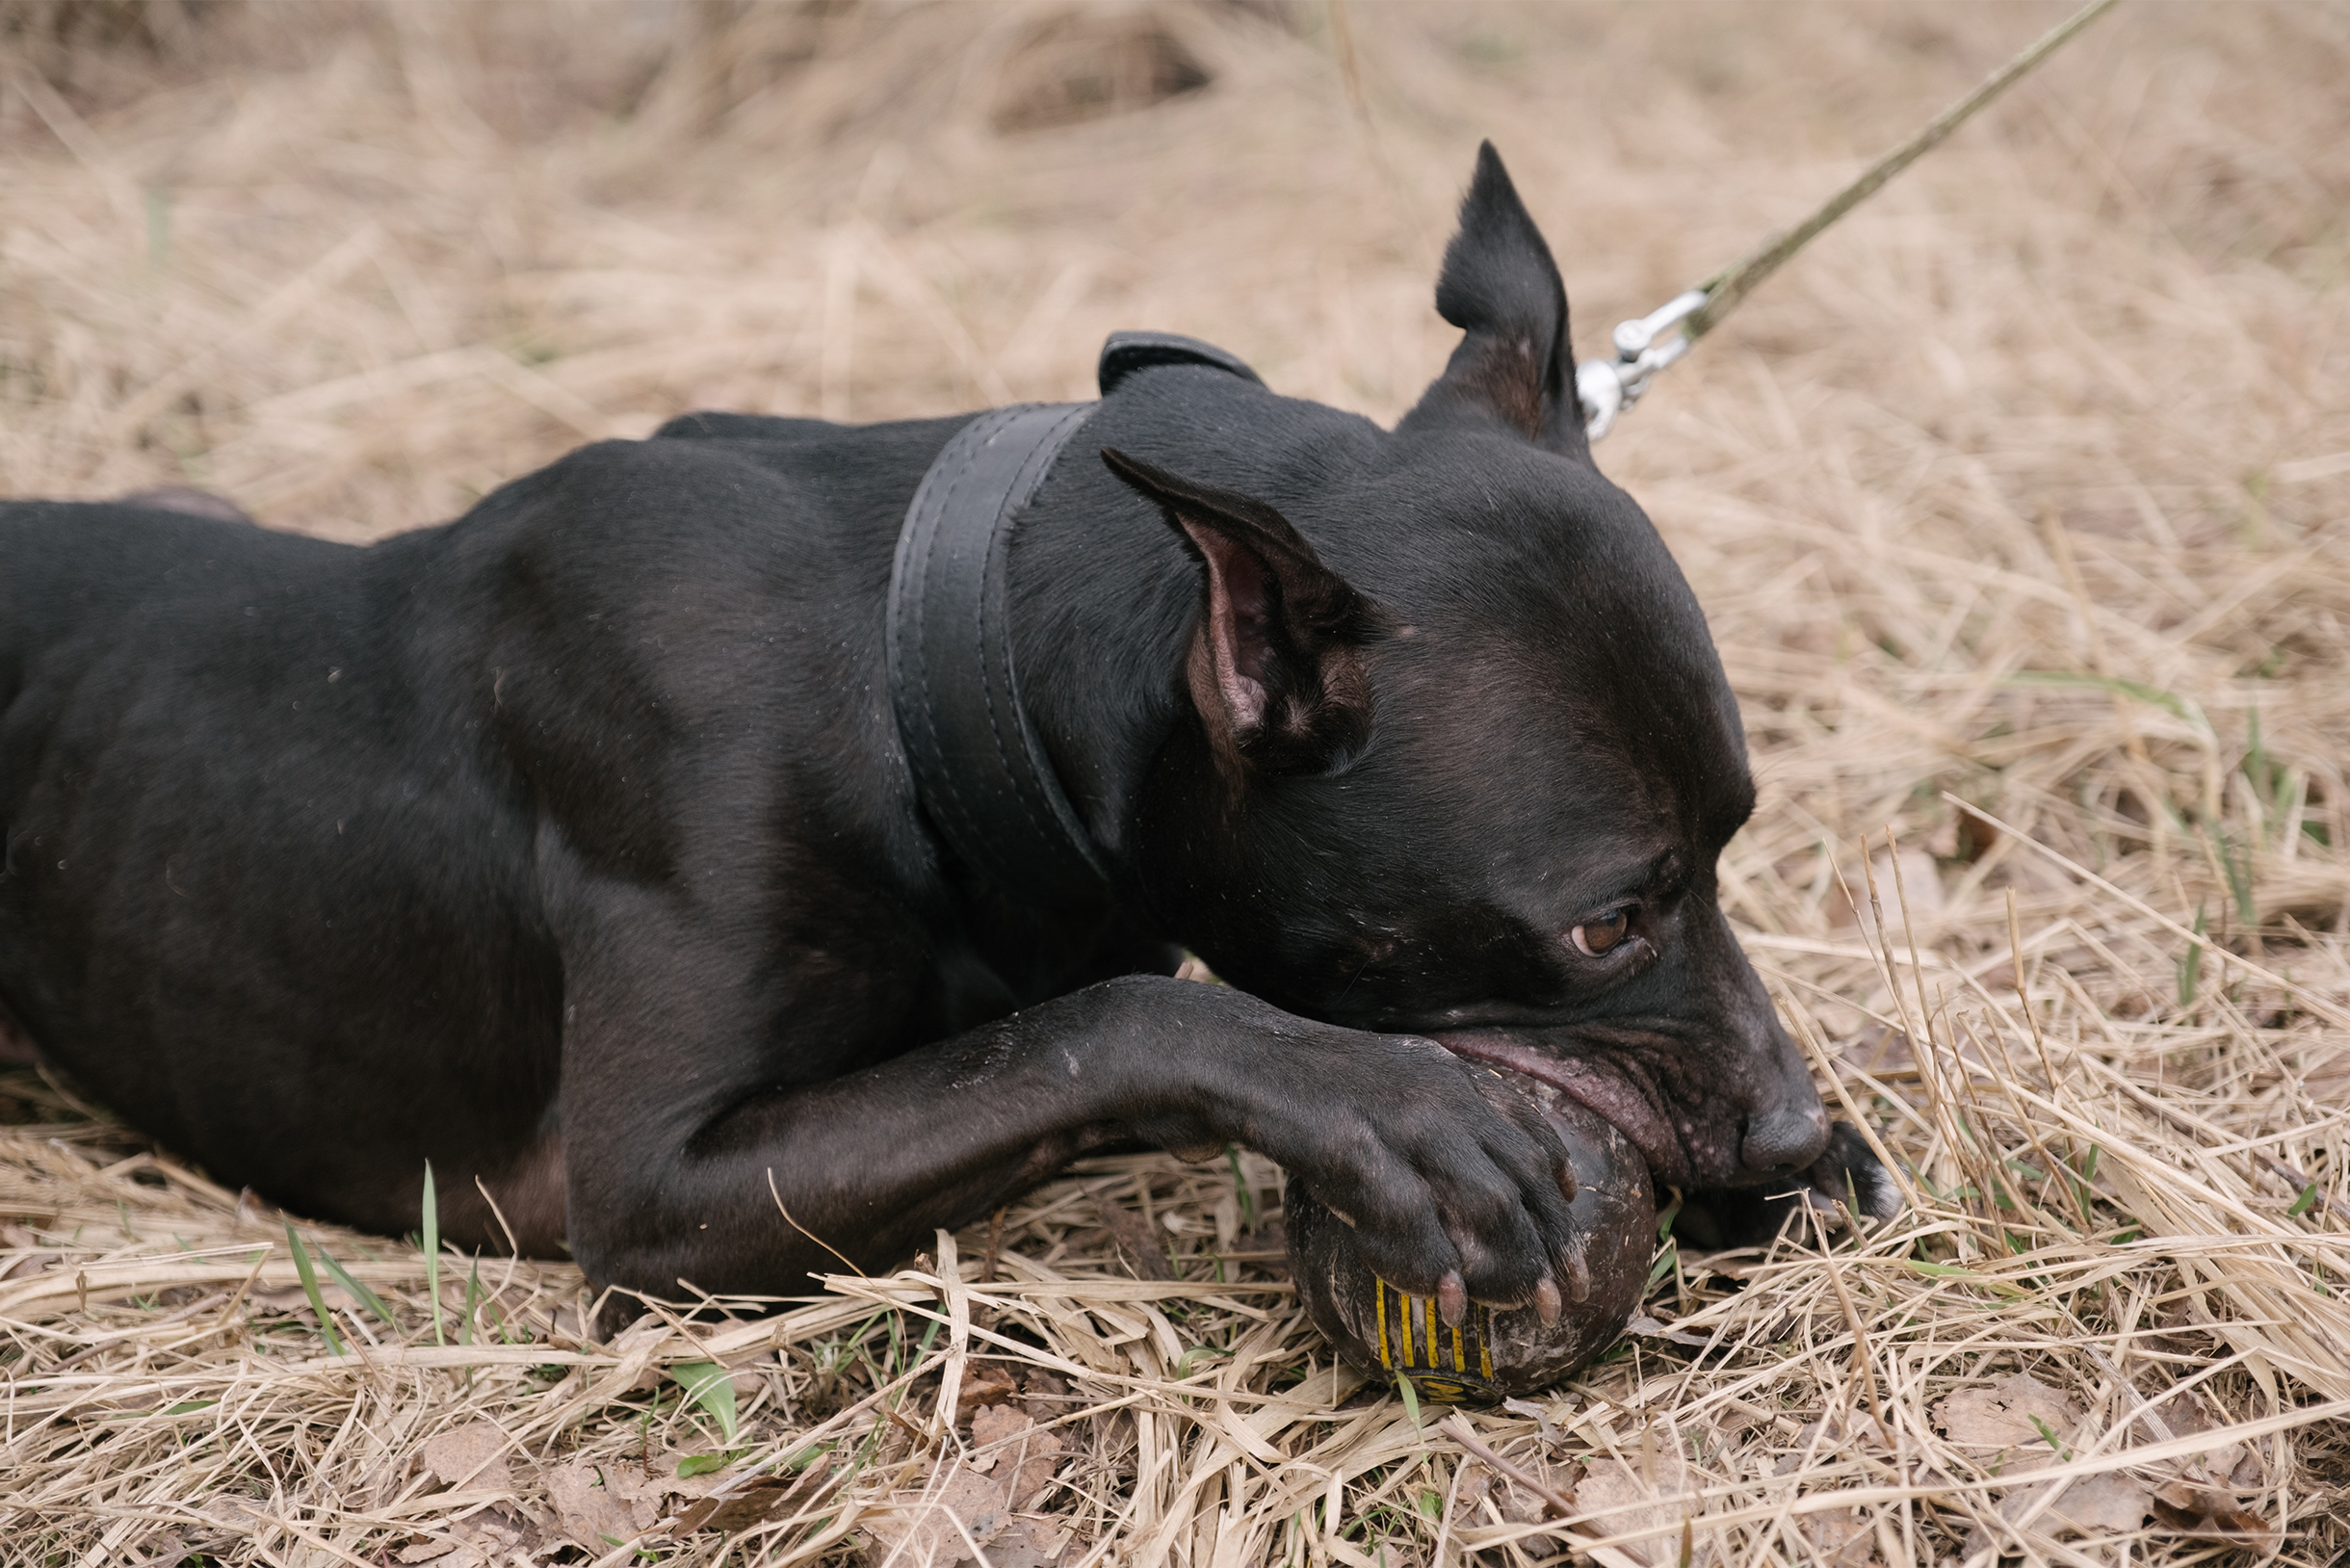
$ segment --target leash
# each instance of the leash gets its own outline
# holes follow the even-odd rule
[[[922,480],[899,536],[889,594],[886,648],[891,703],[924,814],[957,854],[979,874],[1053,907],[1082,900],[1103,886],[1106,869],[1058,779],[1021,700],[1011,654],[1006,574],[1011,531],[1060,454],[1097,404],[1031,404],[983,412],[953,437]],[[1810,242],[1962,125],[2119,1],[2091,1],[1855,178],[1802,222],[1647,316],[1620,323],[1611,335],[1617,357],[1582,361],[1575,369],[1588,439],[1601,440],[1662,369],[1676,362],[1751,292]],[[1177,334],[1120,332],[1106,342],[1096,375],[1102,396],[1140,370],[1168,365],[1200,365],[1258,382],[1254,371],[1227,352]]]
[[[1620,413],[1635,405],[1656,374],[1677,361],[1756,287],[1816,236],[1934,147],[2119,1],[2092,0],[1843,187],[1798,225],[1774,236],[1727,268],[1646,316],[1619,323],[1611,335],[1616,358],[1586,360],[1576,366],[1576,385],[1590,441],[1606,436]]]
[[[921,809],[954,852],[978,874],[1046,907],[1063,907],[1099,894],[1108,879],[1099,853],[1072,806],[1021,698],[1013,662],[1007,596],[1008,551],[1014,528],[1058,458],[1099,404],[1023,404],[979,414],[954,434],[922,479],[898,536],[888,601],[886,645],[890,699]],[[1200,365],[1262,384],[1253,370],[1228,352],[1175,333],[1118,332],[1105,342],[1096,381],[1105,398],[1132,374],[1162,366]]]

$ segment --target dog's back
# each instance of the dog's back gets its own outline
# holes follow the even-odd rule
[[[0,715],[17,698],[37,661],[65,656],[88,635],[104,640],[122,618],[143,607],[189,601],[265,586],[351,552],[348,547],[174,508],[120,502],[0,501]]]
[[[684,814],[706,810],[750,823],[777,798],[852,802],[836,837],[870,840],[875,821],[906,813],[873,773],[887,759],[877,630],[897,515],[953,420],[851,430],[810,422],[704,416],[678,421],[658,441],[599,443],[495,492],[457,521],[353,548],[151,504],[0,502],[0,1016],[18,1025],[0,1060],[39,1051],[136,1123],[229,1181],[303,1193],[315,1212],[391,1229],[414,1213],[418,1137],[455,1137],[483,1161],[525,1242],[545,1251],[562,1233],[561,1167],[550,1133],[564,981],[546,894],[550,864],[588,856],[597,875],[662,883]],[[882,1053],[1034,999],[969,979],[904,1002],[909,1020]],[[707,735],[782,737],[799,775],[782,783],[752,768],[680,784]],[[329,1141],[284,1136],[325,1118],[344,1125]],[[881,948],[920,949],[894,916]],[[794,886],[820,879],[803,855]],[[462,1193],[443,1220],[465,1224]]]
[[[469,854],[459,875],[403,874],[402,851],[428,819],[480,840],[489,809],[438,813],[415,781],[450,771],[455,729],[444,693],[418,676],[392,629],[405,582],[432,558],[443,529],[361,550],[172,506],[20,501],[0,506],[0,998],[33,1046],[140,1124],[242,1181],[241,1158],[284,1180],[279,1133],[326,1085],[328,1104],[369,1106],[370,1093],[346,1084],[387,1028],[337,1000],[385,966],[384,931],[431,946],[418,883],[431,881],[483,917],[464,937],[441,944],[457,955],[385,1015],[428,1018],[427,1040],[453,1036],[449,1014],[492,1012],[457,986],[465,956],[517,973],[509,910],[523,890],[510,867]]]

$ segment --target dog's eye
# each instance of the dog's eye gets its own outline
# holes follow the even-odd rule
[[[1619,947],[1629,936],[1632,909],[1629,906],[1624,906],[1572,928],[1570,939],[1578,951],[1587,957],[1600,957]]]

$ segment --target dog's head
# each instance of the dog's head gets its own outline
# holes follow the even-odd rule
[[[1717,907],[1714,865],[1755,799],[1737,710],[1692,592],[1644,512],[1593,466],[1576,400],[1564,292],[1552,256],[1490,146],[1484,148],[1437,287],[1438,310],[1466,333],[1444,374],[1368,460],[1337,462],[1290,511],[1109,452],[1105,460],[1162,509],[1205,566],[1202,607],[1184,673],[1191,709],[1143,794],[1135,846],[1157,914],[1225,978],[1292,1010],[1355,1028],[1439,1034],[1466,1055],[1529,1053],[1557,1063],[1551,1077],[1632,1136],[1663,1182],[1736,1186],[1811,1164],[1830,1127],[1805,1068]]]

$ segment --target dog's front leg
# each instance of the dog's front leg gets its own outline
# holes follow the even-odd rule
[[[1093,1144],[1131,1136],[1179,1151],[1209,1151],[1237,1140],[1278,1159],[1361,1229],[1366,1254],[1387,1279],[1458,1308],[1465,1298],[1554,1309],[1574,1264],[1562,1147],[1531,1105],[1426,1039],[1354,1032],[1295,1018],[1241,993],[1151,976],[1099,983],[946,1041],[821,1082],[792,1085],[741,1068],[754,1058],[674,1033],[692,1015],[680,1008],[658,1054],[643,1049],[650,1016],[609,1031],[575,1013],[569,1022],[562,1101],[572,1248],[593,1281],[673,1296],[682,1289],[769,1294],[805,1291],[808,1273],[887,1266],[941,1228],[966,1223]]]

